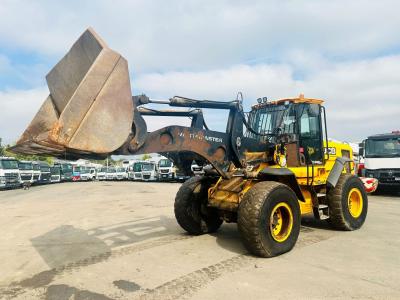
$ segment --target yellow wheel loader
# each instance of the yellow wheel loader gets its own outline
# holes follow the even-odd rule
[[[72,159],[84,157],[101,159],[111,155],[126,155],[158,152],[171,159],[179,169],[190,175],[192,161],[204,166],[204,176],[193,177],[182,184],[176,196],[174,209],[177,221],[182,228],[191,234],[197,235],[217,231],[223,222],[236,222],[244,244],[252,254],[263,257],[272,257],[293,249],[299,235],[301,216],[305,214],[313,214],[317,219],[326,220],[337,230],[354,230],[360,228],[366,219],[368,202],[362,183],[353,171],[352,151],[349,145],[328,140],[325,111],[322,100],[299,97],[269,101],[265,98],[258,99],[249,112],[244,112],[240,92],[236,99],[230,102],[193,99],[175,96],[167,100],[153,100],[144,95],[132,96],[127,61],[118,53],[110,49],[92,29],[87,29],[68,52],[46,77],[50,93],[37,114],[12,150],[17,153],[32,154],[43,154]],[[190,117],[192,126],[168,126],[153,132],[148,132],[143,116],[157,116]],[[225,132],[212,131],[206,125],[201,108],[227,110],[229,115]],[[182,109],[158,110],[156,105],[166,105]]]

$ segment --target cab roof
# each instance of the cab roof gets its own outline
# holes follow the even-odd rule
[[[306,98],[305,99],[304,94],[300,94],[298,97],[290,98],[286,98],[274,100],[262,103],[259,103],[253,106],[253,108],[260,108],[269,105],[278,105],[283,104],[287,102],[298,104],[300,103],[319,104],[321,104],[320,105],[324,103],[324,100],[320,99],[312,98]]]

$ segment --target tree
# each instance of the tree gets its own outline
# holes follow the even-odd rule
[[[145,154],[142,156],[142,160],[147,160],[152,158],[149,154]]]
[[[0,138],[0,156],[4,156],[4,150],[5,150],[2,144],[2,138]]]

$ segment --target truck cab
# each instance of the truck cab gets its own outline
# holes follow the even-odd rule
[[[365,177],[372,177],[378,179],[380,187],[389,187],[391,186],[400,188],[400,131],[394,131],[391,133],[374,135],[369,137],[360,144],[364,147],[361,151],[364,157],[364,173]]]
[[[32,163],[33,169],[33,183],[38,183],[40,178],[40,166],[38,162],[33,161]]]
[[[21,185],[18,165],[18,161],[16,159],[7,157],[0,157],[0,188],[13,188],[18,187]]]
[[[132,169],[133,171],[131,173],[132,180],[142,180],[142,166],[144,162],[142,161],[138,161],[133,164]]]
[[[154,181],[158,180],[158,168],[156,163],[154,162],[143,162],[142,165],[142,180],[147,181]]]
[[[33,179],[33,166],[32,162],[28,161],[21,161],[19,162],[18,163],[19,172],[20,176],[20,180],[21,184],[28,183],[33,184],[34,180]]]
[[[55,163],[54,166],[59,166],[61,175],[61,181],[72,181],[72,174],[73,168],[72,164],[68,163]]]
[[[81,179],[81,166],[74,165],[73,167],[72,174],[72,181],[80,181]]]
[[[107,167],[101,167],[97,172],[97,178],[99,181],[104,180],[106,180]]]
[[[114,167],[108,167],[106,173],[106,180],[116,180],[116,168]]]
[[[161,180],[165,181],[170,180],[168,181],[175,180],[176,176],[176,168],[171,160],[164,158],[165,159],[160,159],[158,163],[158,178]]]
[[[51,181],[51,174],[50,167],[47,162],[41,161],[39,162],[38,162],[40,169],[40,176],[38,182],[38,183],[43,184],[50,183]]]
[[[127,172],[125,168],[123,167],[117,167],[116,170],[116,179],[119,180],[126,180],[128,175],[127,176]]]
[[[61,167],[58,165],[52,165],[54,166],[50,167],[50,171],[51,175],[50,180],[51,183],[57,183],[61,182]]]

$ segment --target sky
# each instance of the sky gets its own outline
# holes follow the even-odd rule
[[[162,1],[83,1],[43,1],[1,0],[0,5],[0,136],[6,144],[15,142],[29,123],[49,93],[45,80],[46,74],[63,56],[86,28],[91,27],[106,41],[109,47],[119,52],[128,60],[133,95],[144,93],[155,99],[167,99],[175,95],[185,96],[190,98],[233,101],[240,90],[244,94],[245,110],[265,95],[269,99],[294,97],[302,93],[307,97],[324,99],[327,113],[329,136],[339,140],[357,142],[369,135],[400,129],[400,17],[400,2],[387,0],[373,1],[298,0],[222,1],[180,1],[176,0]],[[206,111],[205,119],[211,129],[224,130],[227,116],[215,111]],[[189,124],[186,120],[147,118],[150,131],[171,124]]]

